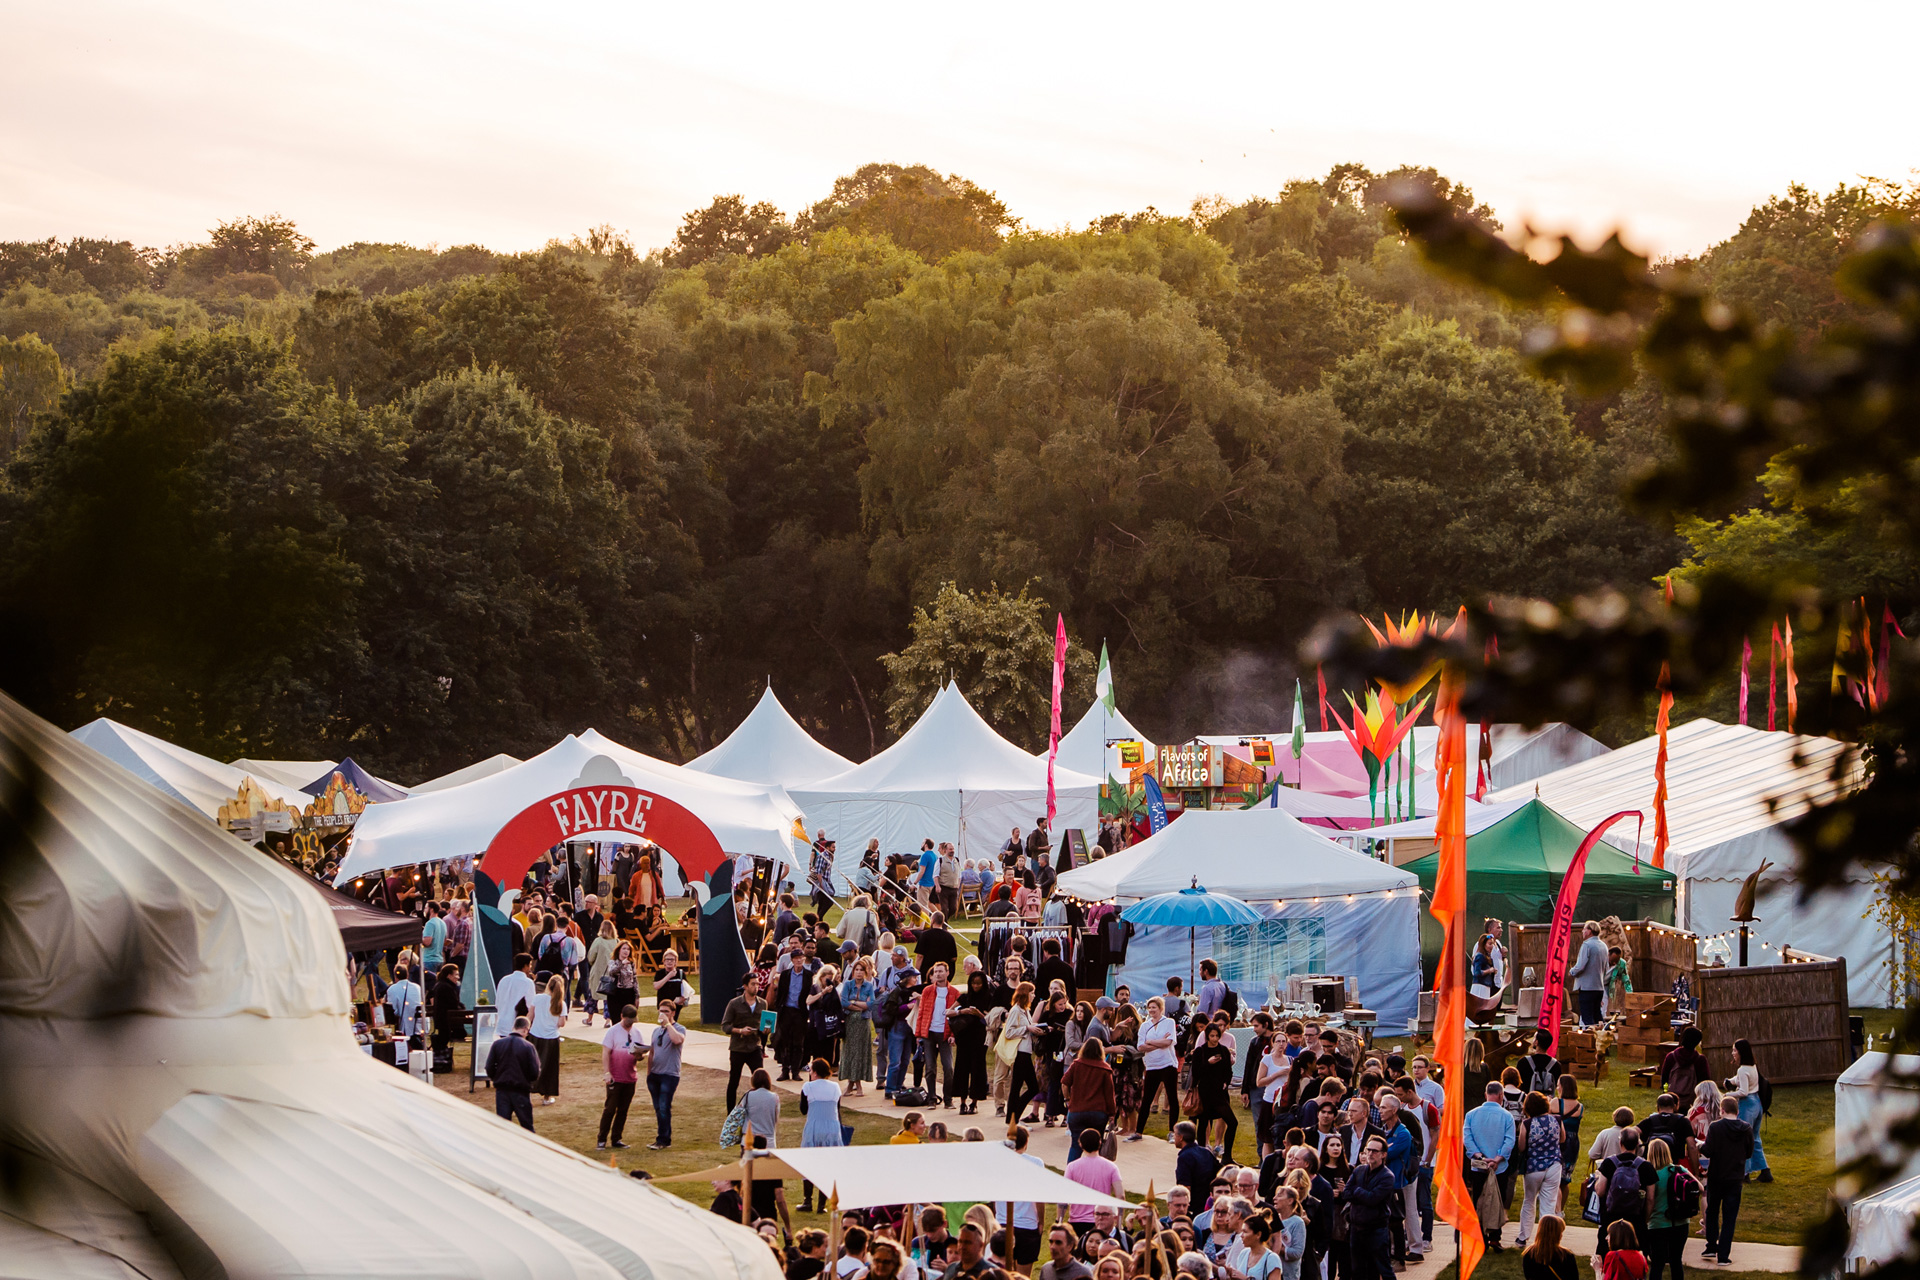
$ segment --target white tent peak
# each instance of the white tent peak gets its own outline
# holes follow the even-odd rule
[[[300,792],[298,784],[284,784],[277,779],[249,774],[239,768],[202,755],[103,716],[71,732],[70,737],[100,753],[151,786],[199,811],[207,819],[217,819],[219,807],[235,798],[243,781],[251,775],[262,793],[291,805],[305,806],[311,798]]]
[[[866,762],[812,784],[807,790],[818,792],[846,792],[901,788],[928,781],[950,782],[968,790],[1002,789],[1009,785],[1045,785],[1044,762],[1005,739],[973,708],[956,684],[949,683],[901,738]],[[1056,769],[1056,787],[1098,785],[1097,777]]]
[[[1118,708],[1108,712],[1099,699],[1095,699],[1075,724],[1061,735],[1056,765],[1095,776],[1104,782],[1111,771],[1118,750],[1110,751],[1106,744],[1111,740],[1132,739],[1143,743],[1145,761],[1151,761],[1156,755],[1156,746],[1132,724]],[[1048,755],[1044,749],[1034,754],[1043,762]]]
[[[411,796],[443,790],[496,774],[522,762],[518,757],[500,753],[429,780],[408,789]]]
[[[775,694],[770,681],[750,713],[720,744],[689,762],[685,767],[704,773],[760,783],[791,787],[807,784],[852,768],[853,762],[819,743],[793,718]]]

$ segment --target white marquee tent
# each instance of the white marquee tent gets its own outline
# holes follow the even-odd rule
[[[838,843],[837,873],[850,877],[869,838],[878,838],[883,853],[915,852],[925,838],[954,842],[962,858],[988,857],[999,849],[1013,826],[1027,831],[1045,811],[1046,764],[1001,737],[976,713],[955,685],[949,684],[901,739],[863,764],[791,793],[805,811],[809,828],[824,828]],[[1057,828],[1097,827],[1098,779],[1056,767]]]
[[[1505,723],[1490,725],[1491,756],[1489,790],[1514,787],[1566,767],[1606,754],[1610,749],[1597,740],[1566,723],[1549,723],[1534,727]],[[1432,770],[1439,729],[1431,725],[1414,729],[1416,765],[1422,770]],[[1468,726],[1466,753],[1470,780],[1474,777],[1479,757],[1479,725]]]
[[[1116,854],[1061,874],[1058,889],[1084,900],[1126,903],[1187,888],[1195,877],[1207,890],[1243,899],[1264,917],[1262,924],[1203,930],[1198,954],[1218,960],[1224,978],[1250,1003],[1264,1003],[1271,979],[1295,973],[1335,973],[1356,976],[1360,999],[1378,1014],[1382,1025],[1414,1017],[1422,978],[1419,935],[1420,892],[1417,877],[1345,848],[1283,810],[1258,807],[1249,810],[1189,811],[1151,837]],[[1130,981],[1136,992],[1162,990],[1167,976],[1187,971],[1189,937],[1186,928],[1138,928],[1123,966],[1114,971],[1115,981]]]
[[[543,753],[499,773],[456,786],[368,808],[360,818],[335,883],[377,870],[482,853],[509,819],[544,798],[571,788],[595,759],[605,757],[630,784],[665,796],[695,812],[712,830],[727,854],[763,856],[794,864],[792,828],[800,810],[782,789],[701,774],[633,751],[590,729],[577,736],[571,735]],[[621,830],[583,831],[569,832],[569,839],[632,840],[632,834]]]
[[[243,779],[251,775],[261,791],[290,805],[305,806],[312,798],[301,793],[299,784],[286,784],[272,777],[255,774],[185,749],[155,736],[103,717],[72,731],[71,737],[107,757],[147,784],[201,812],[207,819],[217,819],[219,807],[235,798]]]
[[[1107,743],[1125,739],[1142,742],[1145,762],[1154,760],[1157,747],[1130,723],[1118,707],[1109,712],[1097,698],[1078,721],[1061,736],[1056,765],[1092,776],[1104,782],[1110,777],[1125,782],[1129,772],[1119,763],[1119,748]],[[1048,753],[1043,750],[1035,756],[1044,763]]]
[[[1725,932],[1742,882],[1766,860],[1774,864],[1760,881],[1755,936],[1765,943],[1847,960],[1851,1004],[1884,1008],[1889,1002],[1891,939],[1869,916],[1876,892],[1868,871],[1854,866],[1845,885],[1798,902],[1797,852],[1782,826],[1837,791],[1831,771],[1846,747],[1839,741],[1695,719],[1669,733],[1668,809],[1671,838],[1667,866],[1678,876],[1677,925],[1703,935]],[[1651,737],[1487,797],[1493,803],[1538,797],[1574,824],[1589,829],[1614,812],[1635,808],[1647,814],[1639,856],[1652,857],[1655,739]],[[1615,827],[1607,841],[1631,852],[1631,828]]]
[[[1860,1273],[1907,1253],[1913,1221],[1920,1212],[1920,1153],[1906,1151],[1890,1136],[1894,1128],[1920,1112],[1920,1056],[1865,1052],[1835,1082],[1834,1166],[1841,1167],[1862,1156],[1875,1155],[1897,1169],[1885,1190],[1847,1205],[1853,1234],[1847,1254],[1853,1270]]]
[[[244,758],[230,762],[234,767],[242,770],[261,781],[269,780],[302,792],[307,786],[326,779],[340,762],[336,760],[259,760]],[[402,793],[410,790],[375,775],[368,775]]]
[[[703,773],[793,789],[852,769],[855,763],[815,741],[785,709],[769,684],[748,716],[717,746],[687,763],[686,768]]]
[[[500,773],[522,762],[519,758],[500,753],[419,784],[408,789],[410,796],[444,790]]]
[[[9,914],[1,931],[0,1016],[8,1025],[7,1053],[0,1060],[0,1141],[20,1174],[0,1189],[0,1254],[10,1275],[41,1264],[60,1276],[265,1276],[578,1277],[593,1280],[779,1280],[766,1246],[738,1225],[554,1145],[371,1058],[351,1038],[343,945],[326,903],[297,873],[207,824],[204,817],[0,696],[0,792],[23,794],[19,760],[29,757],[41,773],[35,796],[47,819],[20,823],[25,840],[10,869]],[[405,1199],[392,1230],[347,1228],[378,1215],[382,1187]]]

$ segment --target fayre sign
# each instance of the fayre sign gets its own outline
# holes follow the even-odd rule
[[[1201,743],[1162,747],[1156,758],[1160,786],[1167,790],[1216,787],[1224,785],[1224,766],[1221,751]]]
[[[503,888],[517,887],[537,856],[564,841],[603,837],[646,839],[671,851],[685,876],[703,878],[726,858],[713,832],[691,810],[666,797],[629,785],[581,785],[533,803],[506,823],[488,846],[478,868]]]

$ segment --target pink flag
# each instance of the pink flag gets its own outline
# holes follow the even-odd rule
[[[1068,642],[1063,616],[1058,614],[1051,688],[1050,739],[1047,778],[1047,819],[1050,831],[1056,815],[1055,768],[1061,734],[1061,705],[1064,682],[1064,671]]]
[[[1543,980],[1544,988],[1536,1026],[1552,1031],[1554,1042],[1546,1051],[1557,1056],[1557,1044],[1564,1001],[1564,981],[1568,969],[1572,938],[1572,923],[1590,851],[1610,826],[1627,816],[1645,817],[1640,811],[1622,811],[1607,818],[1589,832],[1569,863],[1556,903],[1552,920]]]
[[[1743,638],[1738,690],[1738,723],[1742,726],[1748,725],[1748,709],[1752,648],[1750,638]]]

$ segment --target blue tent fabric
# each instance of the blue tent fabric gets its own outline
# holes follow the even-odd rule
[[[342,760],[319,778],[302,788],[303,793],[315,796],[324,795],[335,773],[340,774],[345,782],[353,787],[371,802],[389,802],[405,798],[408,793],[402,789],[371,776],[350,757]]]
[[[1196,955],[1217,960],[1224,980],[1241,996],[1243,1009],[1266,1003],[1271,976],[1284,987],[1286,974],[1327,973],[1355,976],[1360,1000],[1377,1014],[1379,1027],[1403,1026],[1417,1014],[1421,984],[1420,933],[1421,899],[1413,893],[1359,895],[1350,903],[1340,899],[1250,904],[1261,918],[1260,923],[1199,930]],[[1164,990],[1167,977],[1188,974],[1189,929],[1180,926],[1137,926],[1129,944],[1126,963],[1111,970],[1108,994],[1119,982],[1131,985],[1136,1004]]]

